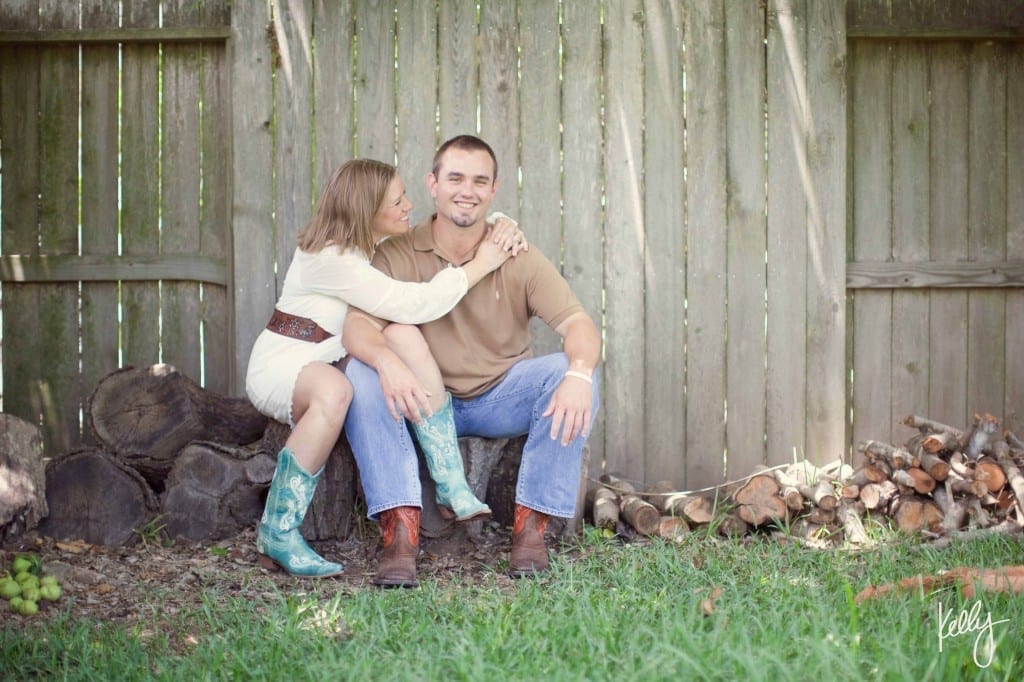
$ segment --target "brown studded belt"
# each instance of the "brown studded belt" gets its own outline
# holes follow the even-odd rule
[[[279,334],[296,339],[314,343],[319,343],[334,336],[322,328],[313,320],[283,312],[275,309],[267,325],[267,329]]]

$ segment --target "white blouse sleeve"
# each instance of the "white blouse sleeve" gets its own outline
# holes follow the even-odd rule
[[[440,318],[449,312],[468,291],[468,279],[463,269],[451,267],[443,269],[428,282],[405,282],[393,279],[372,266],[367,259],[350,251],[339,254],[333,249],[328,248],[318,254],[302,272],[301,285],[310,291],[342,299],[350,305],[383,319],[406,324],[420,324]]]

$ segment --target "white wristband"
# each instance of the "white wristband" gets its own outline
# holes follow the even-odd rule
[[[565,374],[566,377],[575,377],[583,380],[590,384],[594,383],[593,382],[592,377],[582,372],[573,370],[568,370]]]

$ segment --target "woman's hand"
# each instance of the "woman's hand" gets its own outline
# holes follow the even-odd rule
[[[429,399],[430,395],[412,371],[397,357],[380,362],[376,366],[380,383],[386,404],[393,418],[398,420],[403,417],[415,423],[421,423],[423,414],[431,414]]]
[[[515,221],[501,213],[495,212],[489,216],[489,221],[494,223],[488,238],[516,257],[518,253],[529,250],[529,245],[523,232]]]

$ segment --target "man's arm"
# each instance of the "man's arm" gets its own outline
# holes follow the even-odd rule
[[[429,395],[415,375],[389,346],[382,332],[385,321],[375,318],[356,308],[350,308],[346,316],[342,334],[342,344],[348,353],[377,371],[387,406],[393,417],[397,420],[403,417],[415,422],[419,421],[421,412],[430,415]]]
[[[593,392],[592,375],[600,360],[601,340],[599,331],[589,316],[584,311],[572,314],[554,329],[564,338],[563,349],[569,360],[569,368],[542,416],[552,416],[551,439],[556,439],[560,430],[562,434],[562,444],[566,445],[578,435],[589,436],[593,417],[591,410]]]

